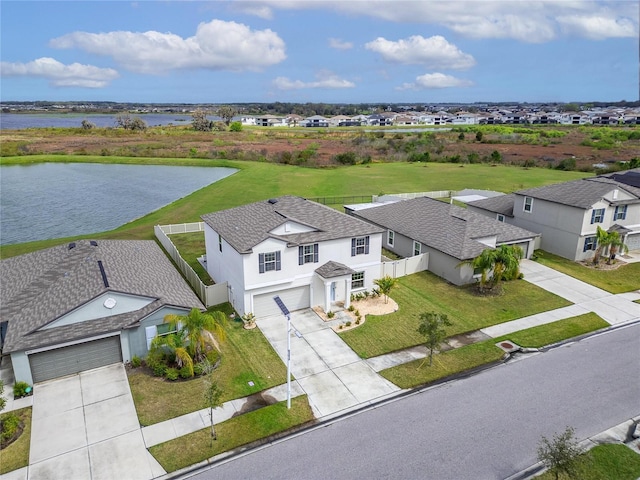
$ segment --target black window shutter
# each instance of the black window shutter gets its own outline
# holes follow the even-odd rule
[[[356,238],[352,238],[351,245],[351,256],[355,256],[356,254]]]
[[[318,263],[319,259],[319,244],[317,243],[315,244],[314,245],[314,263]]]
[[[259,273],[265,273],[264,254],[262,253],[260,254],[259,255]]]
[[[281,255],[280,251],[277,251],[276,254],[276,270],[281,270]]]
[[[367,236],[365,238],[365,254],[369,254],[369,242],[370,238],[371,237]]]
[[[299,246],[299,265],[303,265],[304,261],[304,248],[303,246]]]
[[[591,222],[589,223],[594,224],[595,220],[596,211],[595,209],[592,211]]]

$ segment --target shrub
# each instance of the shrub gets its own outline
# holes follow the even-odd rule
[[[171,368],[166,368],[165,375],[165,377],[169,380],[173,381],[177,380],[179,376],[179,372],[177,368],[169,367]]]
[[[19,427],[20,423],[20,418],[16,414],[12,413],[7,413],[4,417],[2,421],[2,425],[1,440],[3,442],[12,438],[15,434]]]
[[[353,152],[346,152],[335,155],[335,160],[339,163],[347,165],[355,165],[356,161],[356,154]]]
[[[351,321],[347,321],[345,324],[347,327],[351,326],[352,322]]]
[[[191,378],[194,376],[194,368],[190,365],[184,365],[181,369],[180,367],[179,373],[180,377],[184,379]]]
[[[14,398],[20,398],[25,396],[32,391],[30,386],[27,382],[19,381],[15,383],[13,388]]]
[[[355,310],[355,312],[354,312],[356,316],[360,316],[360,314],[359,310]]]
[[[348,308],[348,311],[353,312],[355,309],[356,308],[352,305],[351,304]]]
[[[131,360],[131,366],[135,368],[137,368],[141,366],[142,365],[142,361],[140,357],[136,355],[134,355]]]
[[[329,318],[333,318],[335,315],[335,313],[331,311],[328,311],[327,313],[327,317]]]
[[[194,374],[194,375],[198,376],[202,375],[205,371],[205,367],[203,363],[201,362],[194,364],[193,368]]]
[[[235,132],[241,132],[243,127],[241,122],[237,121],[233,122],[232,121],[229,127],[230,131]]]
[[[481,131],[477,131],[476,136],[476,141],[481,142],[483,138],[483,133]]]
[[[206,353],[206,357],[208,361],[209,361],[211,365],[215,365],[218,361],[220,357],[220,355],[218,351],[214,349],[211,349]]]

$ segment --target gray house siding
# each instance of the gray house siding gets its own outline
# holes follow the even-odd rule
[[[189,313],[189,310],[169,307],[165,307],[155,312],[140,322],[140,326],[132,329],[125,330],[128,337],[128,348],[130,356],[131,357],[122,359],[129,362],[134,355],[142,358],[146,357],[148,352],[146,342],[146,335],[145,328],[154,325],[159,325],[164,323],[164,317],[170,314],[185,315]],[[123,348],[123,357],[125,353]]]

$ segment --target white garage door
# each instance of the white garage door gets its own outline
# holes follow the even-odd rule
[[[29,359],[34,383],[40,382],[115,363],[122,362],[122,357],[120,347],[120,337],[118,335],[110,337],[29,355]]]
[[[289,311],[293,311],[310,307],[310,286],[305,286],[296,288],[274,292],[268,294],[256,295],[253,297],[254,313],[257,317],[261,317],[281,314],[280,309],[273,299],[274,296],[279,296]]]
[[[625,242],[630,252],[631,251],[636,250],[640,250],[640,234],[635,234],[631,235],[627,235]]]

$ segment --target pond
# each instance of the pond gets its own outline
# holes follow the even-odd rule
[[[0,165],[0,244],[4,245],[102,232],[113,229],[158,209],[195,191],[235,173],[237,169],[218,167],[196,167],[65,163],[43,163],[30,165]]]

